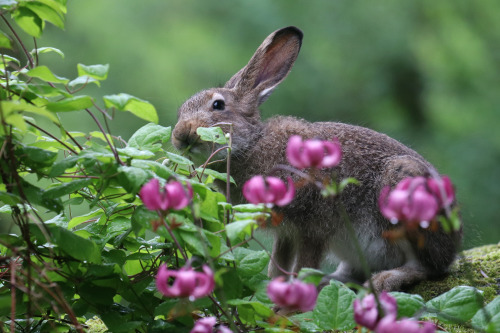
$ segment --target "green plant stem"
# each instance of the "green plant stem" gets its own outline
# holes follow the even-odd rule
[[[167,230],[167,231],[172,238],[177,247],[183,258],[186,262],[188,261],[188,257],[186,253],[184,251],[174,234],[170,227],[166,221],[164,216],[160,213],[159,214],[161,217],[164,225]]]

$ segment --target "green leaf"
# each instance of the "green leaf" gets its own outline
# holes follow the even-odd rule
[[[57,76],[51,72],[51,70],[46,66],[42,65],[34,68],[30,70],[26,73],[28,76],[38,78],[46,82],[59,83],[65,84],[69,81],[68,79]]]
[[[133,231],[137,234],[143,229],[147,229],[151,227],[151,221],[159,219],[159,217],[157,213],[153,211],[148,210],[145,206],[138,206],[135,210],[131,218],[131,223]]]
[[[246,323],[255,325],[257,320],[266,319],[274,315],[274,312],[265,305],[257,301],[251,301],[239,299],[229,300],[228,303],[229,305],[236,306],[238,310],[238,314],[243,323]]]
[[[472,325],[477,328],[486,331],[487,333],[500,332],[500,296],[497,297],[482,309],[477,312],[472,319]]]
[[[158,116],[156,110],[153,105],[146,101],[140,99],[136,97],[123,93],[115,95],[107,95],[103,97],[103,99],[107,108],[112,107],[120,111],[128,111],[140,118],[153,123],[158,123]]]
[[[226,226],[226,232],[232,244],[238,243],[245,239],[245,237],[251,235],[252,230],[253,230],[257,227],[257,223],[253,220],[243,220],[241,221],[237,221],[230,223]]]
[[[235,248],[233,252],[238,263],[237,268],[237,272],[243,277],[251,277],[259,273],[264,270],[267,265],[269,260],[269,257],[265,250],[259,251],[255,251],[239,247],[241,248]]]
[[[161,150],[162,144],[166,142],[170,139],[171,133],[171,127],[165,127],[152,123],[148,123],[136,131],[129,140],[128,145],[131,147],[142,150],[148,150],[154,152]]]
[[[81,237],[65,228],[57,226],[54,224],[46,224],[50,231],[52,237],[51,240],[55,244],[62,250],[72,257],[79,260],[98,264],[102,261],[100,248],[92,241]]]
[[[153,176],[149,171],[144,169],[131,166],[120,166],[118,169],[119,174],[118,175],[118,180],[121,186],[123,186],[128,192],[137,193],[145,182]]]
[[[51,53],[53,52],[59,55],[63,58],[64,58],[64,53],[60,50],[56,48],[52,47],[39,47],[41,48],[33,49],[30,53],[33,55],[38,54],[38,55],[47,53]]]
[[[210,169],[204,169],[204,171],[202,167],[200,167],[196,169],[196,172],[200,174],[202,172],[206,175],[212,176],[213,178],[224,181],[225,183],[227,180],[227,174],[225,173],[221,173],[217,171]],[[232,176],[230,178],[230,182],[236,185],[236,183]]]
[[[4,33],[1,30],[0,32],[0,48],[10,49],[12,45],[11,44],[10,38]]]
[[[92,179],[78,179],[65,183],[61,183],[61,185],[47,189],[43,195],[43,199],[52,199],[61,197],[61,196],[73,193],[85,187],[86,187],[92,183]]]
[[[21,180],[22,190],[27,199],[33,204],[37,204],[42,206],[52,211],[59,212],[63,209],[62,202],[58,199],[50,199],[43,196],[44,192],[45,191],[29,183],[22,179]],[[19,194],[17,188],[14,190],[15,194]]]
[[[91,77],[87,76],[80,76],[75,79],[69,82],[68,85],[68,86],[72,88],[78,85],[85,85],[89,83],[94,83],[98,86],[100,87],[100,82],[97,80]]]
[[[175,162],[173,163],[188,165],[193,165],[193,162],[187,158],[177,154],[169,152],[166,152],[166,154],[170,161]]]
[[[40,37],[44,27],[44,23],[40,17],[35,13],[31,10],[25,7],[20,7],[15,11],[14,11],[12,16],[16,22],[25,32],[34,37]]]
[[[465,322],[472,318],[477,311],[481,308],[483,301],[482,291],[469,286],[458,286],[443,294],[433,299],[429,300],[426,304],[427,311],[432,315],[436,315],[441,321],[448,323],[458,323]]]
[[[89,66],[81,64],[77,64],[78,75],[79,77],[86,76],[93,78],[97,80],[105,80],[107,77],[109,70],[109,64],[104,65],[100,64],[94,65],[89,65]]]
[[[397,303],[398,314],[398,318],[405,317],[413,317],[420,309],[424,308],[425,304],[424,300],[420,295],[414,294],[409,294],[402,292],[392,292],[389,294],[396,299]]]
[[[59,122],[58,118],[52,113],[48,111],[43,107],[40,107],[30,104],[23,100],[18,101],[1,101],[1,107],[5,116],[13,112],[28,112],[40,115],[45,117],[58,124]]]
[[[60,101],[48,103],[46,106],[47,109],[53,112],[66,112],[86,109],[93,106],[93,102],[91,96],[77,96],[75,97],[67,98]]]
[[[319,294],[316,306],[313,311],[314,322],[321,328],[325,330],[349,330],[355,327],[355,323],[353,317],[353,302],[355,298],[355,293],[344,285],[337,281],[331,280],[329,285],[323,288]]]
[[[139,150],[135,148],[129,146],[129,147],[122,148],[118,148],[117,150],[120,155],[123,155],[139,159],[147,159],[151,158],[155,156],[151,151],[145,150]]]
[[[80,157],[78,156],[68,156],[68,157],[64,159],[53,164],[53,165],[49,174],[49,177],[54,177],[58,176],[62,174],[69,168],[71,168],[75,166],[77,162]]]
[[[100,208],[87,214],[75,217],[71,219],[68,223],[67,228],[71,229],[75,227],[84,222],[86,222],[94,218],[103,214],[103,212]]]
[[[40,1],[30,1],[28,2],[23,2],[24,7],[25,6],[38,15],[41,19],[49,22],[61,29],[64,29],[64,21],[62,16],[55,10],[50,6],[48,6]]]
[[[196,130],[197,134],[199,135],[201,140],[210,142],[214,142],[220,144],[226,144],[227,142],[227,138],[226,140],[225,134],[220,127],[212,127],[208,128],[202,127],[198,127]]]

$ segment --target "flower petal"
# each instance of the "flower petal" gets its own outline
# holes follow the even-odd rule
[[[340,163],[342,156],[342,150],[340,144],[337,139],[334,141],[324,141],[323,143],[325,151],[326,149],[326,154],[323,158],[322,162],[320,166],[324,168],[328,168],[336,166]]]
[[[301,137],[297,135],[292,135],[289,139],[286,150],[286,155],[288,160],[290,164],[300,169],[307,167],[303,162],[302,156],[303,150],[303,142]]]

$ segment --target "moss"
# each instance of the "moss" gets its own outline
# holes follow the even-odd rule
[[[96,316],[94,316],[94,317],[86,321],[85,323],[88,327],[87,331],[85,332],[92,333],[102,333],[107,332],[107,327],[101,319]]]
[[[464,251],[460,254],[460,258],[450,267],[450,271],[448,275],[442,279],[422,282],[408,291],[411,293],[419,294],[427,301],[459,285],[466,285],[473,286],[483,291],[485,303],[489,303],[493,298],[500,294],[500,243],[495,245],[488,245]]]

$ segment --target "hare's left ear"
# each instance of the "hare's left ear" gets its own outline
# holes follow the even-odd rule
[[[257,95],[259,105],[266,100],[273,90],[289,73],[297,57],[300,50],[303,35],[302,31],[295,27],[291,26],[275,31],[266,38],[253,55],[248,64],[237,73],[226,83],[225,88],[236,89],[236,94],[242,97],[249,94],[253,95]]]

